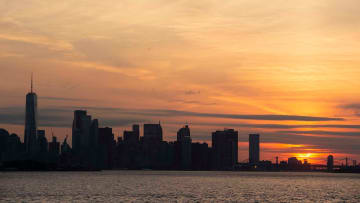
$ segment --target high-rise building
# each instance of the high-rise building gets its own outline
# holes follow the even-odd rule
[[[45,134],[45,130],[38,130],[37,133],[37,138],[38,150],[40,153],[44,153],[48,152],[48,142]]]
[[[20,140],[20,137],[17,135],[13,133],[9,135],[7,145],[7,151],[8,153],[13,155],[18,153],[22,151],[22,144]]]
[[[98,120],[96,119],[92,120],[90,115],[87,115],[87,112],[82,110],[74,110],[74,116],[72,132],[73,140],[72,138],[73,147],[73,151],[81,166],[85,168],[95,169],[99,169],[98,139],[99,135]]]
[[[112,131],[112,128],[106,127],[104,128],[99,128],[99,145],[100,161],[100,165],[102,169],[110,169],[113,167],[114,163],[114,158],[116,143],[114,139],[114,135]]]
[[[249,163],[254,164],[258,163],[260,160],[260,149],[259,145],[260,141],[260,135],[258,134],[250,134],[249,137]]]
[[[136,140],[138,141],[140,137],[140,132],[139,125],[138,124],[134,124],[132,127],[132,130],[134,134]]]
[[[7,130],[3,129],[0,128],[0,163],[3,156],[2,154],[5,154],[7,151],[8,144],[9,132]]]
[[[60,151],[60,144],[57,140],[57,137],[53,136],[52,137],[52,142],[49,143],[49,151],[50,153],[55,155],[59,155]]]
[[[299,160],[295,157],[292,157],[288,158],[288,169],[294,170],[295,169],[299,169],[302,164],[300,160]]]
[[[191,140],[190,135],[190,130],[188,126],[189,125],[185,125],[184,127],[178,130],[177,135],[177,141],[180,142],[186,140]]]
[[[192,143],[191,149],[192,155],[192,169],[195,170],[209,170],[210,168],[210,162],[211,152],[211,148],[209,148],[207,143]]]
[[[89,135],[88,146],[92,152],[96,150],[98,146],[99,130],[99,124],[98,119],[95,119],[91,121],[90,130]]]
[[[74,117],[72,131],[72,145],[74,153],[78,153],[83,149],[87,148],[89,145],[90,130],[91,122],[91,116],[87,115],[87,112],[82,110],[78,110],[74,111]]]
[[[177,133],[177,141],[180,146],[180,154],[181,168],[184,169],[190,169],[191,167],[191,162],[192,164],[191,158],[192,154],[191,153],[191,143],[190,130],[187,124],[186,126],[180,129]]]
[[[132,131],[124,131],[123,135],[124,141],[124,142],[131,143],[138,143],[139,141],[139,134],[140,136],[139,129],[139,125],[135,124],[134,124],[132,128]]]
[[[327,158],[327,167],[328,171],[332,171],[334,166],[334,159],[333,155],[329,155]]]
[[[61,145],[61,153],[62,155],[69,154],[71,152],[71,148],[67,142],[67,137],[66,137]]]
[[[37,118],[38,114],[37,109],[37,97],[36,93],[33,92],[33,80],[31,77],[31,88],[30,92],[26,95],[26,104],[25,123],[24,142],[25,144],[26,152],[31,153],[32,153],[36,152],[37,144],[37,126],[38,122]]]
[[[158,124],[144,124],[144,140],[147,141],[157,141],[159,142],[163,140],[163,136],[161,124],[160,123]]]
[[[20,158],[16,155],[19,155],[20,152],[23,152],[22,147],[23,149],[19,136],[18,137],[15,133],[9,134],[7,130],[3,129],[0,129],[0,162],[1,164],[2,160],[11,160],[14,158]]]
[[[213,149],[212,164],[214,169],[233,169],[238,160],[238,132],[233,129],[226,129],[223,131],[217,131],[212,133],[212,151]]]

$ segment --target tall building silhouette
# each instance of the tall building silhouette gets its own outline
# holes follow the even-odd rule
[[[192,156],[191,161],[192,159],[192,169],[195,170],[209,170],[211,166],[210,161],[211,163],[211,147],[210,149],[207,143],[192,143],[191,148]]]
[[[83,167],[92,168],[97,168],[99,163],[98,162],[98,141],[99,133],[98,120],[96,119],[92,120],[91,116],[86,114],[88,112],[81,110],[74,110],[74,116],[72,132],[72,143],[73,151],[80,163]]]
[[[213,153],[212,160],[213,168],[216,169],[233,169],[238,160],[238,131],[234,131],[234,129],[226,129],[223,131],[217,131],[212,133],[212,147]]]
[[[134,124],[132,127],[132,131],[126,131],[126,129],[123,133],[123,136],[124,142],[138,143],[139,142],[140,134],[139,130],[139,126],[138,124]]]
[[[57,140],[57,136],[56,138],[53,134],[52,138],[52,142],[49,143],[49,152],[54,155],[58,156],[60,153],[60,144]]]
[[[295,157],[292,157],[288,158],[288,169],[294,170],[292,169],[298,169],[300,165],[302,165],[301,161],[299,160]]]
[[[31,75],[31,88],[30,92],[26,95],[26,104],[25,123],[24,142],[25,144],[26,152],[31,153],[32,153],[36,152],[37,144],[37,126],[38,122],[37,115],[38,117],[37,106],[37,97],[36,93],[33,92],[33,78]]]
[[[158,124],[144,124],[144,140],[147,141],[162,141],[163,139],[163,134],[161,125],[160,123]]]
[[[45,130],[38,130],[37,133],[37,144],[38,142],[37,147],[38,147],[37,151],[41,153],[45,153],[48,152],[48,142],[46,137]]]
[[[249,137],[249,163],[254,164],[258,163],[260,160],[260,149],[259,145],[260,141],[260,135],[258,134],[250,134]]]
[[[61,153],[62,155],[71,153],[71,148],[67,142],[67,135],[66,137],[61,145]]]
[[[329,155],[327,158],[327,167],[328,171],[332,171],[334,167],[334,159],[333,155]]]
[[[78,110],[74,111],[74,117],[72,131],[72,146],[75,153],[77,153],[84,149],[88,147],[89,143],[90,131],[91,120],[91,116],[87,115],[87,112],[82,110]]]
[[[0,161],[3,156],[7,151],[8,146],[9,132],[7,130],[0,128]]]
[[[115,151],[116,143],[114,139],[114,135],[112,129],[113,128],[106,127],[104,128],[99,128],[99,137],[98,141],[99,141],[100,167],[103,169],[111,169],[114,165],[114,163],[113,163]]]
[[[191,167],[192,159],[191,161],[192,156],[191,149],[191,143],[192,141],[190,135],[190,130],[188,126],[189,125],[187,125],[177,131],[177,141],[180,145],[180,154],[181,168],[184,169],[190,169]]]

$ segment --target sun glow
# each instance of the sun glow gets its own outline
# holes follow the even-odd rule
[[[305,159],[309,162],[307,163],[315,164],[322,163],[326,160],[326,156],[325,154],[315,153],[296,153],[291,155],[293,155],[293,157],[295,157],[299,160],[303,161],[303,163]]]
[[[315,156],[311,153],[308,153],[304,154],[297,154],[296,157],[301,159],[305,159],[314,157]]]

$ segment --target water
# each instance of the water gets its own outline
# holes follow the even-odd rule
[[[100,172],[0,172],[0,202],[33,202],[106,202],[121,202],[125,201],[136,202],[216,202],[222,201],[229,202],[360,202],[360,174],[301,173],[273,172],[197,172],[183,171],[179,172],[171,171],[104,171]]]

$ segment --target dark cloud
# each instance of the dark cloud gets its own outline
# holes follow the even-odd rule
[[[192,122],[189,124],[199,126],[219,126],[224,127],[245,128],[266,129],[285,129],[306,128],[332,128],[353,129],[360,129],[360,125],[343,125],[339,124],[327,125],[296,125],[276,124],[260,124],[240,123],[222,123],[216,122],[218,123],[208,122]],[[182,125],[184,123],[174,122],[169,122],[172,124]]]
[[[352,103],[350,104],[340,105],[339,107],[343,109],[358,110],[360,110],[360,103]]]
[[[219,118],[224,118],[244,120],[258,120],[281,121],[343,121],[343,118],[323,117],[302,116],[296,115],[256,115],[234,114],[230,114],[208,113],[203,113],[188,111],[183,111],[167,109],[128,109],[100,107],[86,107],[87,109],[98,110],[109,111],[113,111],[130,114],[149,116],[171,117],[182,116],[204,117]]]
[[[144,110],[145,115],[146,114],[153,114],[159,116],[187,116],[202,117],[223,118],[235,119],[246,120],[262,120],[283,121],[338,121],[345,120],[342,118],[319,117],[304,116],[292,115],[256,115],[234,114],[230,114],[208,113],[203,113],[187,111],[169,110]]]
[[[179,100],[168,100],[171,102],[179,102],[185,104],[191,104],[206,105],[216,105],[216,103],[212,102],[214,103],[204,102],[193,100],[183,100],[177,99]]]
[[[193,95],[200,94],[200,93],[199,89],[198,91],[192,90],[187,90],[189,91],[185,91],[185,95]]]
[[[325,135],[342,136],[359,137],[360,137],[360,132],[346,132],[330,131],[315,130],[311,131],[278,131],[277,133],[294,134],[312,135],[314,136],[319,135]]]
[[[360,117],[360,103],[351,103],[349,104],[340,105],[337,107],[343,109],[341,110],[346,110],[351,112],[354,115],[358,117]]]
[[[295,144],[300,145],[313,146],[310,148],[319,149],[326,149],[332,152],[341,153],[345,153],[360,154],[360,148],[358,147],[360,144],[360,139],[353,137],[327,137],[311,136],[303,134],[290,133],[282,132],[277,132],[273,133],[261,133],[261,143],[272,143]],[[248,141],[248,135],[244,134],[244,135],[239,133],[239,141],[246,142]]]
[[[41,99],[48,100],[63,101],[92,101],[94,100],[86,99],[71,98],[61,97],[54,97],[46,96],[44,97],[38,97]]]
[[[135,118],[104,118],[99,121],[102,126],[110,126],[108,127],[117,126],[128,126],[137,123],[142,123],[147,122],[149,121],[145,119]]]
[[[304,149],[315,149],[310,152],[323,152],[325,151],[329,153],[341,153],[360,154],[360,139],[352,137],[321,137],[311,136],[303,134],[290,133],[282,132],[260,132],[260,143],[279,143],[283,144],[304,145],[303,147],[296,147],[297,151]],[[206,141],[211,143],[211,130],[207,131],[202,129],[191,128],[191,135],[194,141]],[[248,134],[253,132],[248,131],[239,130],[239,136],[238,138],[239,142],[248,142]],[[271,152],[277,152],[281,153],[285,152],[275,146],[274,151]],[[286,152],[292,152],[287,147]],[[238,149],[241,150],[241,148]]]
[[[84,109],[82,108],[60,107],[58,108],[39,108],[38,113],[39,125],[43,127],[71,127],[73,118],[73,110],[78,109]],[[0,124],[24,125],[25,115],[25,109],[22,107],[5,107],[0,109]],[[101,126],[127,126],[134,123],[142,123],[147,121],[147,120],[139,118],[120,115],[114,119],[113,115],[97,117],[93,118],[98,118]]]
[[[55,108],[39,108],[39,121],[41,125],[48,126],[69,127],[71,125],[73,110],[78,109],[87,109],[91,111],[90,114],[95,113],[94,116],[98,117],[100,121],[109,125],[122,126],[136,122],[143,122],[152,117],[184,117],[182,116],[197,117],[224,118],[244,120],[261,120],[282,121],[286,121],[290,120],[295,121],[335,121],[344,120],[341,118],[317,117],[290,115],[252,115],[230,114],[201,113],[188,111],[184,111],[160,109],[125,109],[119,108],[97,107],[59,107]],[[9,124],[22,125],[24,122],[24,107],[5,107],[0,109],[0,122],[4,124]],[[276,128],[285,129],[297,126],[291,126],[272,124],[256,124],[251,125],[247,124],[238,124],[233,126],[242,127],[267,128]],[[342,126],[345,127],[354,128],[358,126]],[[53,98],[56,99],[69,99],[67,98]],[[332,125],[323,125],[329,127]],[[341,128],[341,125],[337,126]]]

